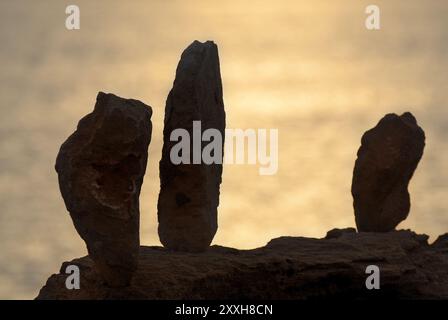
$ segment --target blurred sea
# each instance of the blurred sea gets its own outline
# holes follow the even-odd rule
[[[153,107],[153,131],[148,168],[141,196],[141,244],[158,244],[156,203],[159,188],[158,167],[161,151],[164,106],[181,52],[193,40],[213,40],[219,45],[228,128],[279,128],[279,170],[276,176],[258,176],[258,166],[225,165],[219,212],[219,229],[213,243],[240,248],[253,248],[263,245],[272,238],[284,235],[322,237],[330,228],[354,226],[350,188],[353,165],[363,132],[374,126],[385,113],[412,111],[426,132],[427,144],[425,154],[411,183],[412,208],[409,218],[399,226],[431,235],[431,242],[438,235],[448,231],[448,113],[447,109],[448,91],[448,2],[439,0],[375,1],[381,8],[381,31],[369,31],[364,27],[365,7],[372,3],[362,0],[280,1],[104,1],[48,1],[0,0],[0,100],[0,299],[34,298],[50,274],[57,272],[62,262],[86,254],[84,243],[76,233],[59,193],[54,163],[60,145],[74,130],[79,119],[92,110],[97,92],[103,91],[141,100]],[[65,6],[76,3],[81,8],[81,31],[65,30]]]

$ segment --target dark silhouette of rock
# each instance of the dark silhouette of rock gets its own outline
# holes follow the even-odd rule
[[[356,229],[354,228],[348,228],[340,229],[336,228],[327,232],[325,239],[332,239],[341,237],[343,234],[348,233],[356,233]]]
[[[435,246],[439,248],[442,248],[448,255],[448,233],[446,233],[444,234],[439,236],[433,244]]]
[[[411,113],[405,113],[402,115],[388,114],[372,129],[368,131],[363,135],[360,148],[357,153],[358,157],[355,164],[352,185],[356,223],[358,231],[383,232],[394,230],[397,225],[407,217],[410,209],[410,198],[408,190],[408,185],[423,154],[425,143],[425,135],[423,130],[417,125],[417,121]]]
[[[225,117],[218,51],[217,47],[211,40],[204,43],[195,41],[183,52],[177,68],[175,81],[167,99],[165,112],[164,139],[160,169],[161,188],[158,201],[158,217],[159,225],[158,230],[161,243],[169,249],[196,252],[207,250],[217,230],[217,208],[219,204],[219,193],[222,171],[222,152],[220,163],[206,164],[202,162],[198,164],[193,164],[193,121],[201,121],[202,132],[211,128],[219,130],[224,144]],[[190,135],[190,152],[189,163],[173,164],[170,158],[171,148],[179,142],[170,140],[170,136],[173,130],[181,128],[187,130]],[[202,147],[207,144],[202,141]]]
[[[227,299],[231,300],[246,299],[326,299],[330,298],[359,299],[448,299],[448,242],[440,240],[436,245],[429,245],[425,235],[417,235],[410,231],[395,231],[387,233],[355,233],[349,230],[329,239],[318,239],[295,237],[284,237],[272,240],[267,246],[252,250],[242,250],[213,246],[205,253],[195,253],[175,252],[159,247],[141,247],[139,266],[130,286],[124,289],[110,288],[102,284],[92,267],[91,259],[86,257],[63,263],[59,274],[52,275],[40,291],[37,299]],[[66,290],[65,285],[66,276],[65,267],[69,264],[79,265],[81,272],[81,290]],[[381,271],[381,290],[368,290],[365,285],[367,265],[378,265]]]
[[[114,95],[99,92],[94,111],[80,120],[77,129],[62,145],[56,161],[56,170],[58,174],[61,193],[76,229],[86,243],[89,254],[102,277],[109,286],[128,286],[133,273],[137,267],[139,247],[139,195],[146,167],[152,127],[151,122],[152,109],[139,101],[121,98]]]

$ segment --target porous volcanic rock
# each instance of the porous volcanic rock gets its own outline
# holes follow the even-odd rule
[[[422,156],[425,145],[425,135],[423,130],[419,127],[415,118],[410,112],[402,115],[388,114],[380,120],[376,127],[366,132],[362,137],[361,146],[358,151],[354,169],[352,184],[352,193],[354,200],[354,208],[356,223],[358,231],[387,232],[395,229],[397,225],[407,217],[410,209],[410,196],[408,190],[409,183]]]
[[[116,95],[99,92],[94,111],[80,120],[77,129],[61,146],[56,162],[56,170],[58,174],[60,190],[77,232],[86,243],[89,254],[103,280],[110,286],[128,286],[133,273],[137,268],[139,248],[139,197],[147,162],[152,127],[151,122],[152,109],[140,101],[120,98]]]
[[[160,163],[160,174],[161,188],[158,201],[158,232],[161,243],[169,249],[181,251],[198,252],[206,250],[209,246],[217,230],[217,208],[219,204],[219,197],[222,172],[222,159],[223,147],[221,147],[220,163],[207,164],[203,162],[194,163],[194,144],[193,121],[200,121],[201,131],[214,128],[220,132],[224,145],[225,115],[217,45],[210,41],[203,43],[195,41],[183,52],[177,68],[175,80],[166,102],[162,157]],[[170,140],[171,133],[176,129],[185,129],[190,135],[190,153],[188,163],[174,164],[170,158],[171,148],[179,142]],[[199,141],[201,149],[207,144]]]
[[[239,250],[212,245],[207,252],[201,253],[174,252],[163,247],[141,247],[139,265],[130,286],[125,288],[111,288],[103,285],[94,269],[92,259],[86,257],[63,263],[59,274],[51,275],[36,299],[305,299],[448,299],[448,234],[441,236],[433,245],[428,244],[426,235],[419,235],[407,230],[394,231],[387,233],[354,233],[351,229],[328,232],[332,235],[329,239],[317,239],[297,237],[283,237],[272,240],[264,247],[252,250]],[[81,271],[80,290],[66,290],[65,281],[68,275],[64,272],[67,264],[77,264]],[[374,264],[380,268],[380,290],[366,290],[366,267]]]

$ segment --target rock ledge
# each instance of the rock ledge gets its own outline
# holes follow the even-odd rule
[[[428,236],[416,234],[408,229],[386,233],[356,233],[353,228],[329,230],[326,238],[318,239],[299,237],[283,237],[271,240],[265,247],[249,250],[240,250],[213,245],[206,253],[173,252],[161,247],[140,247],[139,266],[130,286],[125,288],[110,288],[104,285],[94,270],[92,259],[85,257],[63,263],[59,274],[52,275],[40,292],[37,299],[298,299],[333,298],[356,299],[383,298],[408,299],[448,299],[448,234],[442,235],[432,245],[428,244]],[[68,264],[77,264],[81,271],[81,290],[69,290],[65,288],[65,269]],[[381,290],[369,290],[365,289],[366,267],[373,264],[379,266],[381,271]]]

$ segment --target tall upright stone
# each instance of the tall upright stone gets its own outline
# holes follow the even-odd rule
[[[137,267],[139,247],[139,197],[147,162],[152,126],[151,122],[152,108],[139,101],[121,98],[114,95],[99,92],[94,111],[80,120],[77,129],[61,146],[56,162],[56,170],[58,174],[60,190],[77,232],[86,243],[89,255],[95,263],[95,267],[107,285],[114,287],[127,286],[130,282],[133,274]]]
[[[180,61],[177,67],[175,80],[166,102],[162,157],[160,163],[160,172],[161,188],[158,201],[158,217],[159,225],[158,229],[160,240],[165,247],[174,250],[194,252],[204,251],[208,248],[217,230],[217,208],[219,204],[219,197],[222,172],[222,161],[223,147],[218,155],[220,163],[205,164],[202,160],[199,165],[193,158],[197,149],[192,141],[199,138],[193,129],[193,121],[200,121],[201,130],[216,129],[221,134],[223,146],[225,130],[225,117],[218,51],[217,47],[211,40],[204,43],[194,41],[182,54]],[[187,156],[189,163],[183,162],[177,165],[170,160],[171,148],[179,142],[170,140],[171,133],[176,129],[185,129],[190,135],[190,152]],[[199,141],[199,146],[204,147],[207,143]]]
[[[352,193],[354,200],[354,207],[356,223],[358,231],[375,232],[387,232],[395,229],[397,225],[407,217],[410,209],[410,198],[408,190],[408,185],[423,154],[425,143],[425,133],[418,125],[416,120],[412,114],[407,112],[400,116],[393,114],[388,114],[372,129],[366,132],[363,136],[354,169],[352,185]]]

